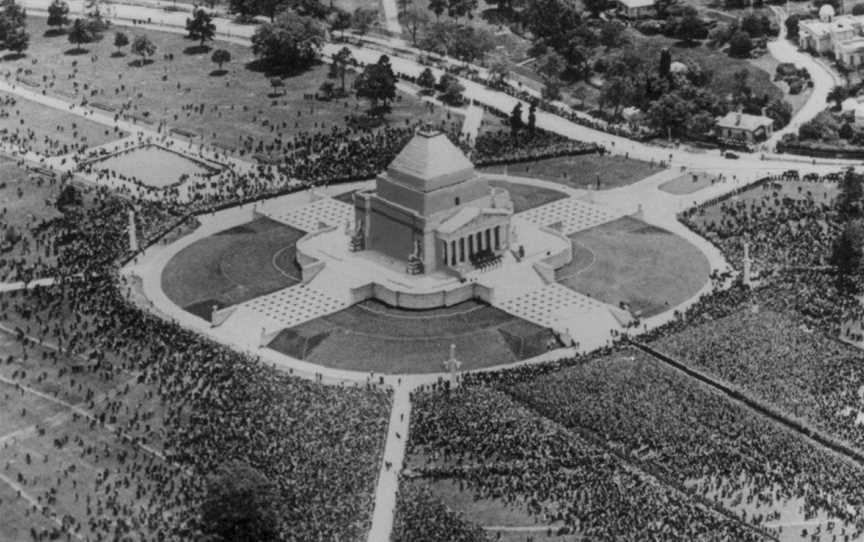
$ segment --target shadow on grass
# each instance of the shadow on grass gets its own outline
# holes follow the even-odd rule
[[[109,55],[113,58],[119,58],[127,56],[121,51],[115,51]]]
[[[86,54],[89,52],[88,49],[79,46],[66,50],[63,54],[70,56],[78,56]]]
[[[61,36],[66,34],[66,28],[52,28],[47,30],[43,33],[43,37],[49,38],[52,37],[56,37]]]
[[[307,66],[299,69],[277,64],[260,59],[256,59],[245,64],[245,68],[251,71],[261,73],[269,77],[280,77],[287,78],[299,76],[311,70],[322,62],[316,61]]]
[[[228,72],[228,70],[222,69],[218,69],[210,72],[209,75],[213,77],[218,77],[226,75]]]
[[[677,48],[688,49],[693,49],[701,47],[702,42],[698,40],[691,41],[689,42],[685,40],[680,40],[673,43],[673,47]]]
[[[6,54],[2,57],[4,61],[14,61],[19,60],[25,57],[27,55],[23,52],[19,53],[11,52],[13,53],[8,53]]]
[[[213,49],[207,45],[196,45],[194,46],[190,46],[183,49],[183,53],[187,55],[194,55],[205,54],[211,51]]]
[[[154,63],[154,60],[150,59],[136,59],[129,62],[127,66],[134,67],[143,67]]]

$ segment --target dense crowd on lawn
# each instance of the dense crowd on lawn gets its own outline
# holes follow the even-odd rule
[[[466,520],[457,513],[451,510],[426,488],[413,484],[404,482],[400,485],[391,538],[395,542],[488,542],[494,539],[478,526]]]
[[[504,392],[483,387],[465,387],[457,390],[415,394],[409,443],[408,471],[430,483],[448,479],[478,499],[496,499],[500,505],[515,508],[541,526],[548,526],[552,533],[596,540],[695,540],[705,538],[723,540],[758,540],[762,536],[733,515],[724,513],[639,469],[610,449],[532,412],[507,396]]]
[[[750,246],[750,257],[754,264],[753,269],[770,271],[779,267],[809,268],[827,265],[834,240],[839,232],[839,226],[834,218],[835,184],[778,180],[748,191],[746,197],[728,199],[707,209],[703,208],[686,213],[684,218],[693,228],[715,242],[732,263],[740,268],[743,257],[743,247],[745,240]]]
[[[154,462],[152,455],[139,453],[119,472],[105,472],[114,480],[124,480],[156,498],[124,506],[108,506],[115,484],[97,484],[87,489],[101,504],[87,507],[86,517],[66,518],[67,528],[88,530],[96,536],[112,538],[118,524],[137,525],[161,540],[189,539],[201,526],[196,521],[204,477],[225,461],[238,460],[249,463],[274,483],[280,498],[280,532],[285,540],[344,540],[362,537],[370,521],[374,486],[387,423],[389,394],[375,389],[333,387],[291,377],[250,358],[204,340],[200,336],[150,314],[131,304],[126,295],[132,285],[120,283],[114,271],[117,259],[124,253],[125,204],[110,196],[98,193],[87,207],[52,233],[69,240],[61,245],[55,275],[68,277],[80,272],[87,280],[66,279],[60,286],[5,295],[0,303],[3,319],[18,329],[20,339],[31,336],[59,344],[67,360],[76,355],[84,374],[118,371],[139,374],[138,380],[150,386],[159,399],[153,404],[125,398],[126,392],[94,407],[95,425],[121,417],[118,427],[137,445],[160,444],[167,460]],[[71,492],[42,499],[49,510],[57,499],[73,498]],[[9,467],[12,477],[27,468],[15,464]],[[106,520],[106,505],[118,514]],[[190,475],[179,477],[177,468]]]
[[[687,376],[662,364],[636,349],[628,349],[590,361],[549,376],[538,378],[510,388],[509,393],[535,411],[574,430],[585,431],[625,453],[644,468],[678,484],[693,483],[692,492],[706,499],[719,495],[724,505],[731,507],[739,504],[747,508],[735,514],[757,525],[776,516],[779,510],[791,506],[804,521],[823,517],[825,513],[842,525],[834,533],[840,538],[856,539],[864,528],[864,518],[856,508],[864,496],[858,481],[864,470],[807,441],[764,417],[707,389]]]

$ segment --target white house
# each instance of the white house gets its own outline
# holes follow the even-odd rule
[[[619,12],[629,18],[640,18],[649,17],[655,14],[655,0],[617,0]]]
[[[773,132],[773,119],[765,116],[757,115],[751,115],[738,112],[731,112],[716,121],[715,128],[715,132],[718,138],[743,143],[750,144],[765,140],[771,136]]]

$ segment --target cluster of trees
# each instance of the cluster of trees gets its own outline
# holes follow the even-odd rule
[[[3,48],[10,50],[17,54],[21,54],[28,48],[30,36],[26,29],[26,11],[13,0],[3,0],[0,4],[0,38]]]
[[[323,19],[330,13],[334,11],[332,4],[328,7],[317,0],[229,0],[229,11],[243,18],[248,18],[260,15],[269,17],[273,23],[280,12],[289,10],[300,15],[319,19]]]
[[[313,17],[302,15],[298,12],[289,9],[279,13],[273,22],[260,25],[252,36],[252,51],[271,70],[290,73],[302,72],[310,67],[318,60],[325,37],[325,29],[319,20]]]
[[[464,98],[463,94],[465,89],[457,77],[449,73],[443,73],[440,78],[436,81],[435,77],[431,70],[427,68],[421,74],[418,78],[417,83],[421,88],[421,92],[428,94],[433,94],[437,91],[440,99],[445,103],[452,105],[459,105],[464,102]]]
[[[468,62],[472,62],[482,58],[487,53],[494,48],[494,42],[492,34],[484,29],[480,29],[448,20],[449,21],[436,22],[427,26],[423,35],[418,44],[423,49],[443,55],[447,55]]]
[[[854,294],[860,293],[864,287],[864,175],[856,173],[850,168],[845,174],[840,183],[837,204],[838,222],[841,229],[833,248],[831,263],[836,267],[838,275],[838,286],[842,291]]]
[[[627,49],[610,59],[604,68],[606,79],[600,98],[601,107],[605,108],[613,117],[617,117],[623,107],[634,106],[645,112],[648,125],[654,129],[672,136],[704,136],[711,131],[716,117],[727,113],[730,107],[743,109],[746,113],[761,114],[764,109],[766,115],[775,120],[775,125],[779,127],[788,123],[792,113],[791,106],[779,98],[770,102],[767,96],[757,96],[749,86],[749,72],[743,69],[735,74],[731,103],[721,100],[711,89],[713,74],[693,62],[686,62],[686,71],[671,71],[672,57],[669,49],[661,51],[659,61],[654,64],[633,50]]]

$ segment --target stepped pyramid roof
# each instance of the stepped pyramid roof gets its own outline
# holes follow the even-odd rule
[[[456,145],[451,142],[447,136],[439,131],[423,130],[416,134],[389,165],[386,174],[390,179],[423,192],[428,192],[468,180],[476,176],[473,164]]]

